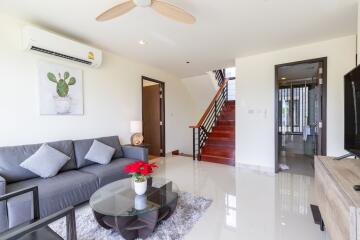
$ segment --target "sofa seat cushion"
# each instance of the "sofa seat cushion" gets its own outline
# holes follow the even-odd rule
[[[98,178],[98,182],[100,187],[101,187],[107,184],[130,176],[126,173],[124,173],[125,166],[129,164],[138,161],[134,159],[122,158],[121,158],[113,160],[110,164],[104,165],[97,164],[82,168],[79,170],[82,172],[90,173],[96,175]]]
[[[86,155],[89,151],[94,141],[95,140],[96,140],[102,143],[115,149],[115,153],[113,154],[112,159],[120,158],[124,156],[123,155],[122,147],[119,140],[118,136],[113,136],[109,137],[105,137],[93,139],[77,140],[74,141],[74,148],[76,157],[77,167],[78,168],[80,168],[94,164],[96,163],[85,159]]]
[[[5,179],[8,184],[15,182],[38,177],[36,174],[26,169],[21,167],[20,164],[35,153],[43,144],[31,144],[33,145],[28,145],[8,147],[0,147],[0,175]],[[65,141],[61,141],[48,143],[48,145],[57,150],[70,157],[71,158],[62,168],[59,172],[65,171],[72,170],[76,168],[74,148],[73,147],[73,143],[70,139]]]
[[[63,209],[69,206],[73,206],[89,200],[91,195],[99,188],[97,177],[95,175],[77,171],[67,171],[48,179],[36,178],[7,185],[6,190],[7,192],[11,192],[25,188],[34,186],[38,186],[39,191],[40,209],[40,214],[42,218]]]

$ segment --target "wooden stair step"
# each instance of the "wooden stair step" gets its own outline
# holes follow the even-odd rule
[[[210,137],[215,137],[230,138],[230,139],[233,138],[235,139],[235,134],[234,132],[226,131],[214,131],[210,133],[209,136]]]
[[[205,161],[214,163],[230,165],[231,166],[235,166],[235,159],[231,158],[217,157],[215,156],[201,155],[201,161]]]
[[[205,146],[202,151],[202,155],[212,156],[216,156],[228,158],[234,158],[235,150],[234,148],[227,148],[212,146]]]
[[[221,115],[219,118],[219,120],[235,120],[235,117],[233,116],[225,115]]]
[[[235,121],[233,120],[218,120],[217,123],[217,125],[222,125],[231,126],[235,126]]]
[[[235,112],[232,112],[222,111],[220,115],[218,116],[221,117],[221,116],[228,117],[233,117],[235,121]]]
[[[213,129],[213,131],[235,131],[235,126],[229,126],[223,125],[221,126],[215,126]]]
[[[216,138],[208,138],[206,141],[205,145],[210,145],[215,146],[213,145],[220,146],[233,146],[234,148],[235,144],[235,140],[233,139]]]

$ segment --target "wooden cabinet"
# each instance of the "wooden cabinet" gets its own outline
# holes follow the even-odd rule
[[[316,200],[320,210],[325,226],[326,230],[329,234],[332,240],[360,240],[360,192],[356,192],[353,188],[354,185],[360,184],[360,160],[350,159],[346,159],[339,161],[334,160],[330,157],[316,156],[315,159],[315,188]]]

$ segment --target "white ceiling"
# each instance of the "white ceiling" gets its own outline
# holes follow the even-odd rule
[[[210,70],[234,65],[234,58],[253,54],[352,34],[356,33],[357,0],[168,0],[168,2],[187,10],[198,19],[195,25],[187,25],[175,22],[159,15],[150,8],[137,8],[124,16],[108,22],[96,22],[95,17],[101,12],[124,0],[0,0],[0,13],[13,15],[74,38],[134,60],[141,61],[161,68],[181,77],[185,77],[202,74]],[[137,43],[142,39],[148,43],[142,46]],[[190,60],[190,64],[185,63]]]

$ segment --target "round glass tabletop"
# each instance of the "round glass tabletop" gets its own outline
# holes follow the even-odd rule
[[[97,190],[91,197],[89,203],[92,209],[96,212],[104,215],[117,217],[122,216],[135,216],[165,207],[177,200],[179,191],[179,187],[171,181],[163,178],[154,177],[148,180],[148,185],[147,192],[143,195],[137,195],[134,190],[132,178],[123,179],[109,184]]]

